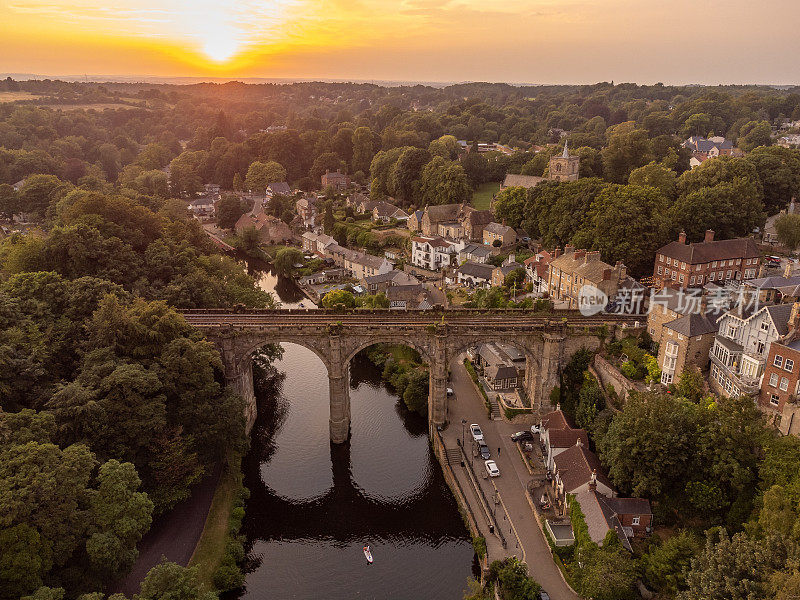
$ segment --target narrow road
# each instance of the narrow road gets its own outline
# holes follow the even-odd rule
[[[462,433],[461,420],[466,419],[466,428],[472,423],[478,423],[483,431],[486,442],[501,473],[499,477],[491,479],[481,477],[485,471],[483,460],[475,458],[473,464],[486,497],[492,500],[495,485],[509,513],[511,524],[505,523],[502,507],[497,505],[497,519],[508,542],[507,553],[520,555],[516,547],[516,538],[511,531],[513,527],[521,542],[529,572],[550,596],[554,600],[579,600],[579,596],[572,591],[562,578],[559,570],[553,560],[547,541],[537,523],[525,495],[530,476],[510,435],[522,427],[503,421],[492,421],[488,418],[482,396],[476,391],[462,362],[459,358],[451,366],[454,397],[450,399],[449,414],[450,425],[443,435],[448,446],[454,446]],[[471,449],[471,438],[467,429],[465,449]]]

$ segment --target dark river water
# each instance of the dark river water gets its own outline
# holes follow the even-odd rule
[[[324,365],[314,353],[298,345],[284,344],[283,358],[275,364],[277,374],[258,384],[259,416],[252,434],[252,448],[245,461],[245,483],[250,491],[243,531],[247,539],[249,570],[241,599],[355,599],[460,600],[473,567],[474,555],[465,526],[428,443],[426,419],[409,413],[398,397],[386,388],[376,367],[360,354],[351,362],[351,440],[347,444],[331,445],[328,430],[328,381]],[[267,273],[256,272],[263,289],[274,291],[284,306],[313,306],[291,282]],[[368,565],[361,549],[367,542],[371,547],[375,563]]]

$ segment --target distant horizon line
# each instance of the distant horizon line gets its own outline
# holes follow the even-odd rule
[[[0,78],[4,79],[9,77],[18,81],[58,80],[74,83],[159,83],[163,84],[188,85],[202,83],[231,83],[238,82],[247,84],[274,83],[278,84],[318,82],[323,83],[347,83],[380,85],[387,87],[397,87],[409,85],[423,85],[431,87],[444,87],[454,85],[481,83],[493,85],[508,85],[516,87],[581,86],[590,86],[608,82],[613,85],[632,84],[642,86],[653,86],[659,83],[668,87],[766,87],[778,89],[788,89],[800,86],[796,83],[706,83],[691,82],[687,83],[666,83],[662,82],[648,83],[625,81],[607,81],[559,83],[543,83],[510,81],[464,80],[436,81],[432,80],[375,79],[347,78],[288,77],[242,77],[131,75],[44,75],[36,73],[9,73],[0,73]]]

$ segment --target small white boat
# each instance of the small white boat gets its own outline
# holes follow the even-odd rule
[[[373,563],[373,558],[369,545],[365,545],[367,546],[364,546],[363,551],[368,563],[371,564]]]

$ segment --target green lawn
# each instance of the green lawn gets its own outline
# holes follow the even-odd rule
[[[481,184],[473,194],[472,200],[472,204],[475,208],[480,210],[489,209],[490,207],[491,200],[494,194],[498,192],[500,188],[500,182],[489,182],[487,183]]]

